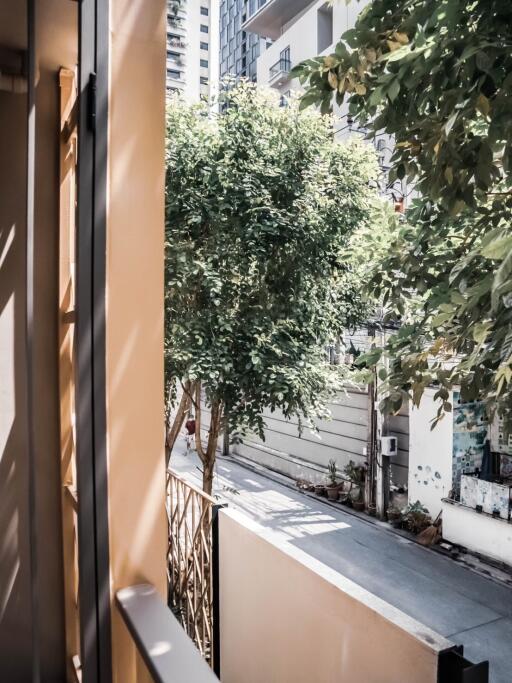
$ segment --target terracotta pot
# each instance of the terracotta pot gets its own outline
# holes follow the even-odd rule
[[[331,501],[337,501],[339,496],[339,490],[337,486],[331,486],[326,488],[327,494],[328,499]]]
[[[358,500],[354,500],[356,501],[352,501],[352,505],[355,511],[364,511],[365,507],[365,505],[364,501]]]
[[[324,496],[325,494],[325,486],[323,485],[315,485],[315,494],[317,495]]]

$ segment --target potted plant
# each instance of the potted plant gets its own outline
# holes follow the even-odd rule
[[[351,459],[344,469],[345,474],[350,483],[349,496],[350,501],[354,509],[361,511],[365,509],[364,497],[365,465],[357,465]]]
[[[339,487],[337,477],[336,461],[334,459],[330,459],[328,465],[328,484],[326,487],[327,496],[330,501],[334,501],[338,500],[339,492]]]
[[[394,506],[390,506],[387,510],[387,518],[389,523],[395,528],[400,528],[402,524],[402,511],[398,507]]]
[[[354,494],[352,497],[352,506],[354,510],[364,512],[365,506],[363,491],[362,487],[358,487],[354,490]]]
[[[402,513],[402,521],[405,527],[414,534],[418,534],[432,524],[432,519],[427,508],[422,505],[419,500],[414,503],[407,504]]]
[[[343,480],[338,490],[339,491],[338,496],[338,500],[343,504],[347,505],[351,505],[350,492],[353,484],[347,480]]]

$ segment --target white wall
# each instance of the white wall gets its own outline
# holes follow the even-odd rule
[[[474,510],[456,503],[443,502],[442,506],[443,524],[443,538],[448,541],[463,546],[472,551],[477,552],[512,566],[512,524],[502,519],[496,519],[484,513],[478,513]]]
[[[369,683],[436,683],[438,679],[438,658],[441,651],[450,648],[453,644],[289,543],[277,540],[275,536],[232,510],[221,510],[219,515],[220,555],[220,588],[221,676],[223,683],[338,683],[351,681]]]
[[[186,0],[178,14],[184,20],[181,28],[168,27],[168,31],[181,36],[186,44],[184,49],[178,48],[168,45],[167,48],[183,55],[184,64],[177,64],[173,58],[167,58],[167,68],[178,70],[183,73],[183,77],[179,82],[167,78],[167,85],[179,88],[188,102],[193,103],[198,103],[202,97],[209,99],[217,96],[219,81],[219,0]],[[208,79],[208,85],[202,85],[200,81],[202,76]],[[201,32],[201,25],[208,25],[208,33]],[[201,42],[208,43],[208,51],[201,49]],[[201,59],[208,60],[208,67],[201,67]],[[201,7],[208,9],[208,16],[201,14]]]
[[[447,414],[432,431],[431,424],[436,415],[439,404],[432,399],[437,389],[427,388],[423,397],[419,408],[411,408],[409,419],[410,436],[409,451],[409,501],[413,502],[419,499],[427,508],[434,518],[441,510],[442,505],[441,500],[449,495],[452,485],[453,415]]]
[[[292,67],[304,60],[318,55],[317,34],[317,15],[318,9],[326,5],[326,0],[317,0],[305,11],[297,17],[295,21],[289,23],[280,37],[259,57],[257,67],[257,82],[263,85],[268,84],[270,67],[278,61],[282,50],[290,45]],[[361,2],[352,2],[347,5],[343,2],[336,2],[333,6],[333,44],[335,45],[342,33],[353,26],[360,11],[370,0],[361,0]],[[300,82],[296,79],[280,87],[281,92],[285,92],[290,89],[295,90],[300,90]],[[322,53],[327,54],[332,50],[332,46]]]

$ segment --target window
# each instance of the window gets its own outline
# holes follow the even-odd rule
[[[204,68],[208,68],[209,62],[208,64],[208,60],[202,59],[200,59],[200,66]]]
[[[317,46],[318,52],[323,52],[331,46],[333,42],[333,7],[326,4],[319,8],[317,14]]]
[[[181,72],[179,70],[167,69],[167,75],[168,77],[173,79],[180,80],[181,76]]]
[[[208,51],[209,47],[209,44],[206,42],[200,42],[200,49],[203,50]]]
[[[201,6],[200,11],[201,15],[206,16],[208,16],[209,15],[209,11],[207,7],[205,7]]]
[[[203,33],[209,33],[209,29],[207,25],[201,24],[200,27],[200,31]]]
[[[168,49],[167,54],[168,58],[178,60],[180,60],[181,56],[181,54],[177,52],[169,50]]]
[[[208,85],[208,79],[209,78],[201,76],[203,77],[200,77],[200,84],[203,85]]]

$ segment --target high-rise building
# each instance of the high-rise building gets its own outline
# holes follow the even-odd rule
[[[203,98],[211,101],[217,94],[219,78],[219,0],[168,0],[167,23],[167,40],[166,83],[167,93],[180,92],[188,102],[198,102]]]
[[[370,0],[359,0],[359,2],[329,2],[325,0],[267,0],[262,6],[249,13],[242,26],[242,30],[266,37],[272,42],[257,60],[257,81],[260,85],[272,87],[280,93],[283,105],[292,92],[300,92],[304,90],[298,79],[293,79],[290,73],[293,67],[305,60],[313,58],[318,55],[327,55],[333,52],[340,35],[355,25],[358,15]],[[348,108],[345,103],[342,107],[333,107],[336,116],[335,135],[338,140],[354,134],[364,137],[366,130],[355,125],[348,114]],[[393,140],[387,135],[378,135],[374,142],[377,155],[381,167],[385,172],[389,169],[393,148]],[[391,188],[383,184],[383,188],[390,197],[402,198],[411,191],[406,182],[397,180]]]
[[[332,51],[337,40],[343,32],[354,25],[358,14],[368,0],[350,3],[338,2],[333,3],[326,0],[268,0],[257,8],[249,3],[249,10],[241,30],[264,36],[273,42],[257,61],[257,79],[258,83],[276,88],[281,94],[286,94],[288,90],[301,90],[298,80],[290,80],[291,68],[302,61]]]
[[[245,78],[255,82],[257,78],[257,59],[270,43],[265,37],[246,31],[243,26],[249,16],[255,12],[267,2],[267,0],[221,0],[220,13],[220,74],[221,80],[229,76],[234,76],[238,79]]]

